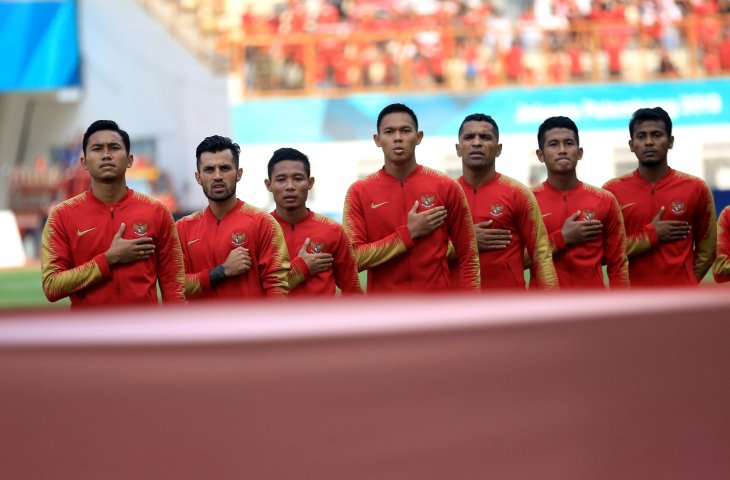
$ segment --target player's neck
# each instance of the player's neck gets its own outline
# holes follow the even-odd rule
[[[557,190],[562,191],[569,191],[574,189],[578,186],[579,182],[576,172],[572,170],[572,172],[561,174],[556,174],[548,172],[547,182],[551,186]]]
[[[279,217],[286,222],[290,224],[297,224],[307,216],[309,212],[305,204],[292,210],[288,210],[277,205],[276,208],[276,212]]]
[[[115,204],[122,200],[126,196],[128,191],[125,180],[122,177],[121,181],[116,181],[112,183],[106,183],[98,182],[92,179],[91,185],[92,195],[100,201],[106,204]]]
[[[463,168],[463,176],[466,183],[474,188],[477,188],[493,179],[497,172],[493,163],[490,167],[481,170],[477,170],[466,167]]]
[[[651,166],[639,164],[638,171],[640,176],[645,180],[650,183],[654,183],[660,180],[666,176],[669,173],[670,169],[666,161]]]
[[[219,220],[225,216],[229,211],[233,209],[238,202],[237,196],[233,195],[231,197],[221,202],[214,201],[209,199],[209,207],[214,216]]]
[[[411,160],[406,163],[400,164],[395,164],[395,163],[386,161],[384,165],[385,172],[394,177],[400,180],[404,179],[416,170],[418,165],[414,156]]]

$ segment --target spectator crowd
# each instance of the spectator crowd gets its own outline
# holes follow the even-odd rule
[[[361,88],[384,87],[437,88],[481,88],[504,83],[559,83],[570,81],[624,78],[640,63],[640,78],[716,75],[730,68],[730,42],[726,15],[730,12],[730,0],[526,0],[515,2],[492,0],[289,0],[265,4],[251,3],[244,9],[238,26],[227,33],[241,41],[237,44],[242,48],[246,89],[250,92],[314,88]]]

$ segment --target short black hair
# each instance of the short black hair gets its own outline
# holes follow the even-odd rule
[[[285,147],[284,148],[280,148],[275,151],[268,163],[268,178],[271,179],[274,166],[279,162],[287,160],[298,161],[303,163],[307,177],[310,177],[310,162],[307,155],[296,149]]]
[[[499,128],[495,120],[491,116],[481,113],[475,113],[469,115],[465,117],[460,126],[458,132],[458,137],[460,137],[462,133],[463,129],[465,123],[473,121],[478,122],[485,122],[490,124],[493,126],[497,139],[499,139]]]
[[[578,128],[574,121],[568,117],[562,116],[554,116],[548,118],[539,126],[537,136],[539,150],[543,150],[545,139],[545,133],[549,130],[557,128],[565,128],[573,131],[575,135],[575,140],[577,145],[580,146]]]
[[[85,154],[90,136],[99,131],[113,131],[118,133],[121,137],[127,153],[129,155],[131,146],[130,142],[130,138],[127,132],[119,128],[118,124],[114,121],[110,120],[96,120],[88,127],[83,136],[82,145],[82,150]]]
[[[630,136],[633,138],[635,125],[639,122],[656,120],[661,121],[665,124],[665,131],[668,137],[672,135],[672,121],[668,113],[662,108],[657,106],[652,108],[641,108],[635,111],[632,115],[629,125]]]
[[[383,118],[387,115],[393,113],[406,113],[413,119],[415,126],[416,131],[418,131],[418,121],[416,115],[413,110],[404,104],[400,103],[394,103],[389,105],[382,109],[377,118],[376,130],[378,133]]]
[[[199,172],[200,168],[200,161],[202,153],[215,153],[227,150],[231,151],[236,169],[240,168],[239,167],[240,146],[232,141],[230,138],[218,135],[214,135],[205,138],[198,146],[196,150],[196,167]]]

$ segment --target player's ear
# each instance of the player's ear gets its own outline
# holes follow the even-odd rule
[[[630,140],[628,142],[629,147],[631,152],[634,152],[633,142],[634,141]]]
[[[502,144],[500,143],[498,143],[496,151],[495,158],[500,156],[501,154],[502,148]]]
[[[380,142],[379,136],[378,134],[374,134],[373,137],[374,143],[375,141],[376,146],[381,147]]]
[[[264,179],[264,183],[267,190],[270,192],[272,191],[271,188],[271,181],[268,179]]]
[[[133,154],[129,154],[128,156],[127,163],[127,168],[131,168],[133,164],[134,160]]]
[[[416,145],[419,145],[421,142],[423,138],[423,131],[418,131],[417,134],[417,140]]]
[[[195,171],[195,176],[196,182],[200,185],[202,185],[200,175],[198,171]]]
[[[674,136],[672,135],[671,134],[668,138],[668,149],[672,149],[673,148]]]
[[[457,156],[461,158],[462,156],[461,148],[459,143],[458,142],[455,146]]]
[[[80,164],[83,169],[88,171],[88,169],[87,162],[84,156],[82,154],[79,159]]]
[[[578,147],[578,151],[577,160],[582,160],[583,154],[583,149],[582,147]]]
[[[242,168],[238,168],[236,178],[236,182],[240,181],[242,177]]]
[[[308,179],[308,190],[311,190],[314,184],[315,180],[315,178],[310,176]]]
[[[537,149],[535,152],[536,155],[538,159],[541,163],[545,163],[543,150]]]

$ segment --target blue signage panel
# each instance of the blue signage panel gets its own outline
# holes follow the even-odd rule
[[[80,86],[80,59],[78,37],[76,2],[72,0],[60,1],[27,1],[23,2],[0,0],[0,52],[2,52],[2,68],[0,68],[0,92],[47,90],[61,88]]]
[[[369,139],[375,131],[377,115],[385,105],[395,102],[405,103],[413,109],[418,117],[419,127],[429,136],[455,136],[461,122],[466,115],[473,113],[486,113],[494,117],[503,133],[535,133],[540,123],[549,116],[564,115],[574,119],[582,131],[625,129],[633,112],[638,108],[660,106],[667,110],[676,125],[709,125],[730,123],[730,82],[727,78],[703,81],[678,81],[637,84],[610,84],[570,85],[554,87],[510,88],[493,89],[480,94],[464,95],[442,94],[412,94],[395,96],[380,94],[360,94],[338,99],[312,98],[300,99],[286,98],[246,100],[233,107],[233,128],[236,140],[246,144],[265,144],[293,142],[325,142]]]

